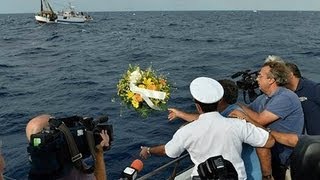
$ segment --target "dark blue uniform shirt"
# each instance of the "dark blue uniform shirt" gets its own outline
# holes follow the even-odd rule
[[[301,78],[299,82],[298,86],[295,92],[298,96],[301,102],[304,114],[305,125],[307,132],[307,134],[312,135],[320,135],[320,84],[304,78]]]

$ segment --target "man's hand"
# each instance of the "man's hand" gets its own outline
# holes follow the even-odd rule
[[[175,118],[179,118],[184,120],[188,122],[191,122],[197,119],[198,119],[199,115],[200,114],[197,114],[187,113],[174,108],[168,108],[169,113],[168,117],[169,121],[171,121],[175,119]]]
[[[147,147],[141,146],[140,156],[141,158],[146,159],[151,156],[150,153],[149,151],[148,153],[148,148],[150,147]]]
[[[102,130],[100,134],[100,135],[102,139],[102,142],[101,140],[100,144],[97,145],[97,149],[100,150],[102,150],[104,146],[105,147],[109,147],[110,145],[109,143],[110,139],[107,133],[107,130]]]
[[[247,119],[246,114],[243,112],[239,110],[236,109],[232,111],[229,115],[229,117],[235,117],[241,119]]]
[[[179,115],[180,113],[181,115],[181,111],[177,109],[173,108],[168,108],[169,113],[168,116],[169,121],[171,121],[175,119],[176,118],[180,118]]]

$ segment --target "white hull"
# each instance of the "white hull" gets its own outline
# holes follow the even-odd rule
[[[87,21],[87,19],[83,16],[64,16],[58,15],[58,20],[57,18],[56,22],[61,23],[83,23]]]
[[[35,17],[36,21],[40,22],[41,23],[53,23],[56,21],[51,21],[49,18],[37,15]]]
[[[85,17],[84,16],[78,17],[67,17],[58,15],[58,18],[56,20],[52,21],[49,18],[37,15],[35,17],[36,21],[38,21],[40,23],[83,23],[87,21],[90,21]]]
[[[88,14],[81,12],[77,12],[71,4],[68,6],[70,7],[62,11],[55,13],[52,9],[50,5],[47,0],[41,0],[41,10],[37,15],[36,13],[35,18],[38,22],[43,23],[63,23],[67,24],[76,23],[84,23],[84,22],[92,20],[92,19]],[[46,8],[44,10],[43,5],[44,4]]]

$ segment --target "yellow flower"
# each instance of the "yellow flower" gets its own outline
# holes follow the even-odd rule
[[[134,95],[135,94],[131,91],[127,91],[127,95],[128,99],[132,98]]]
[[[135,101],[134,99],[131,103],[132,103],[133,107],[137,109],[139,106],[139,102]]]
[[[144,78],[143,83],[144,84],[148,87],[149,86],[153,84],[153,83],[151,79],[152,78]]]

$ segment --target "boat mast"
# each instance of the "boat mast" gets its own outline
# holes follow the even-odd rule
[[[53,14],[55,14],[49,3],[47,1],[47,5],[50,10],[52,13]]]
[[[41,11],[43,11],[43,4],[42,0],[40,0],[41,2]]]

